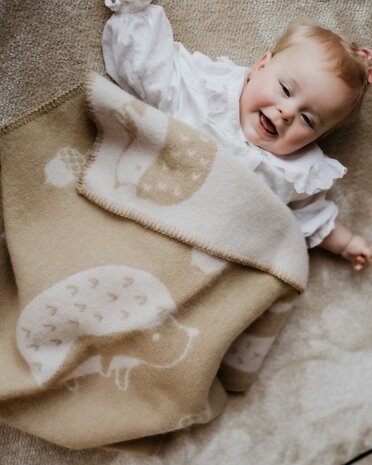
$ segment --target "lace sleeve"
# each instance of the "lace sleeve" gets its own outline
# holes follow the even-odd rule
[[[318,246],[331,232],[335,226],[335,220],[338,214],[338,209],[334,202],[326,199],[326,192],[322,191],[303,200],[295,201],[288,204],[298,221],[300,228],[306,239],[308,247],[311,248]]]

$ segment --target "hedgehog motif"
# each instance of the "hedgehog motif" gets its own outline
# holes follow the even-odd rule
[[[224,356],[224,362],[230,366],[246,372],[254,372],[258,371],[264,359],[275,339],[274,337],[258,337],[243,333],[234,341],[234,342]]]
[[[57,151],[57,152],[51,160],[45,165],[44,171],[46,183],[52,184],[54,187],[62,188],[76,181],[81,171],[85,161],[84,157],[78,150],[71,147],[64,147]]]
[[[140,337],[140,346],[134,352],[129,347],[125,347],[120,346],[112,350],[109,355],[105,354],[99,354],[91,356],[82,363],[64,378],[64,384],[71,390],[77,390],[80,386],[80,378],[93,374],[98,374],[105,378],[109,378],[113,380],[117,387],[121,390],[125,391],[129,388],[130,375],[133,370],[141,367],[145,368],[150,367],[153,369],[167,369],[175,367],[183,361],[189,354],[192,347],[193,339],[200,332],[195,328],[186,326],[177,321],[175,317],[171,316],[161,325],[136,335]],[[171,348],[170,341],[177,339],[176,347]]]
[[[29,366],[33,376],[39,385],[45,384],[60,376],[62,377],[71,356],[87,336],[104,336],[151,329],[162,325],[176,310],[176,305],[164,284],[154,276],[142,270],[126,266],[116,266],[112,265],[89,269],[70,276],[35,297],[22,311],[17,324],[16,336],[19,350]],[[98,363],[88,359],[75,370],[75,375],[80,376],[92,369],[101,374]],[[189,340],[196,335],[197,330],[190,328]],[[141,362],[132,356],[131,360],[137,365]],[[153,341],[160,337],[155,333]],[[122,363],[130,365],[130,360]]]
[[[289,296],[277,301],[264,313],[259,317],[253,325],[237,337],[224,356],[224,362],[228,365],[249,373],[255,373],[261,366],[263,361],[271,347],[275,339],[277,333],[284,321],[287,315],[292,309],[298,297]]]
[[[216,143],[196,130],[174,119],[170,119],[164,144],[155,163],[144,172],[137,186],[137,195],[162,205],[172,205],[185,200],[194,194],[204,183],[212,168],[217,150]]]
[[[112,110],[113,128],[116,124],[120,128],[123,148],[117,161],[114,172],[115,179],[114,184],[115,189],[124,188],[134,189],[137,196],[162,205],[171,205],[184,201],[200,189],[212,169],[218,147],[215,142],[189,126],[172,118],[166,118],[157,111],[144,106],[134,105],[135,100],[117,110]],[[154,111],[156,111],[157,125],[153,125]]]

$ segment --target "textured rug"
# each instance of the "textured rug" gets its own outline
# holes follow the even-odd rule
[[[0,425],[0,465],[88,464],[121,465],[180,465],[213,463],[256,465],[341,465],[372,446],[372,344],[371,289],[372,267],[358,274],[353,272],[349,264],[323,251],[316,250],[311,253],[311,273],[308,291],[287,323],[250,392],[243,396],[232,396],[223,415],[209,425],[190,429],[170,439],[161,454],[155,458],[131,457],[125,454],[97,450],[71,451],[50,444],[4,425]],[[0,5],[0,46],[2,57],[0,99],[2,103],[1,125],[11,121],[66,91],[81,81],[86,70],[91,69],[103,73],[100,40],[103,26],[109,15],[99,0],[69,2],[18,0],[13,1],[1,0]],[[176,39],[181,40],[191,50],[197,49],[214,56],[227,55],[242,64],[251,64],[272,44],[289,20],[300,17],[314,20],[342,34],[349,35],[361,44],[372,46],[372,6],[369,0],[311,0],[305,1],[274,0],[256,1],[232,0],[226,1],[162,0],[173,25]],[[322,142],[322,148],[349,168],[349,175],[337,185],[332,195],[339,205],[341,219],[372,240],[372,184],[372,165],[370,161],[372,97],[370,92],[358,121]],[[361,461],[361,465],[371,465],[372,459],[370,455]]]

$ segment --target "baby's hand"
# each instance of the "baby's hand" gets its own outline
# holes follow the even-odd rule
[[[139,11],[146,8],[151,2],[153,0],[105,0],[105,6],[112,10],[114,12],[118,12],[122,10],[126,5],[130,11]]]
[[[119,11],[125,4],[125,1],[123,0],[105,0],[105,6],[115,12]]]
[[[357,235],[353,235],[352,239],[349,242],[345,248],[341,253],[343,257],[351,261],[353,266],[354,270],[359,271],[363,268],[366,263],[372,261],[372,245],[367,239],[362,236]]]

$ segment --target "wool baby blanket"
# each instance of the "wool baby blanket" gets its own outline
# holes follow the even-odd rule
[[[203,133],[135,99],[107,79],[92,72],[86,81],[85,96],[81,86],[5,129],[1,138],[2,226],[1,258],[0,417],[4,422],[55,443],[75,449],[112,445],[129,450],[135,448],[153,452],[165,434],[193,424],[208,422],[221,413],[226,400],[226,390],[246,390],[259,366],[253,359],[260,360],[280,328],[296,295],[304,289],[307,277],[307,258],[305,242],[291,213],[245,164]],[[245,360],[243,346],[254,346]]]

